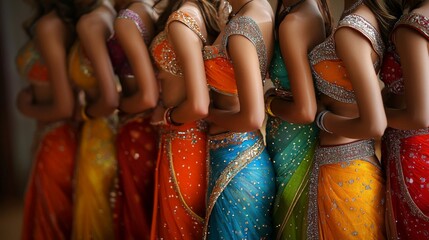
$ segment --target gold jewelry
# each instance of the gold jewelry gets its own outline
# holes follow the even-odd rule
[[[267,98],[265,102],[265,110],[268,115],[272,117],[276,117],[274,113],[272,112],[271,105],[272,102],[275,98],[275,96],[271,96],[267,97]]]
[[[87,114],[86,109],[87,111],[87,106],[82,106],[81,109],[81,117],[83,121],[86,121],[91,120],[91,117]]]

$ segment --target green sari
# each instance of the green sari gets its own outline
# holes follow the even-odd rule
[[[274,209],[274,222],[276,239],[306,239],[309,179],[312,164],[318,130],[315,124],[310,124],[306,125],[290,123],[274,117],[269,117],[267,124],[267,150],[274,164],[276,175],[276,195]],[[290,84],[287,71],[282,57],[279,45],[277,41],[270,69],[270,74],[276,88],[286,91],[290,91]]]

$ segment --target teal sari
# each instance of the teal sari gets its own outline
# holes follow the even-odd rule
[[[290,123],[274,117],[269,117],[267,123],[266,132],[267,150],[270,156],[273,161],[276,175],[276,193],[273,217],[276,239],[306,239],[308,195],[309,177],[312,164],[318,130],[315,124],[310,124],[306,125]],[[270,69],[270,75],[276,88],[281,90],[290,91],[290,84],[287,71],[281,53],[279,43],[276,42],[275,49]]]

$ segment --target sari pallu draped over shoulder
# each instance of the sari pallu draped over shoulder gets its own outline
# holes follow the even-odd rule
[[[203,232],[203,222],[205,214],[206,169],[207,149],[207,126],[205,122],[201,121],[187,123],[180,126],[161,126],[157,165],[155,173],[155,186],[154,209],[152,223],[151,239],[201,239]]]
[[[36,148],[34,155],[34,161],[25,197],[22,236],[22,240],[29,239],[53,239],[69,239],[72,228],[72,212],[73,208],[72,197],[73,191],[72,182],[77,142],[76,141],[76,127],[67,122],[57,122],[48,125],[38,130],[34,139]]]

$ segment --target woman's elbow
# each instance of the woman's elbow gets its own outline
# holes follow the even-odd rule
[[[368,130],[368,134],[369,132],[370,137],[376,138],[380,138],[384,133],[387,126],[387,121],[384,117],[384,119],[380,119],[379,121],[373,122],[373,123],[369,125]]]
[[[247,117],[248,120],[247,123],[249,130],[249,131],[253,131],[262,128],[264,122],[265,116],[266,115],[262,113],[260,114],[256,114],[252,116]]]
[[[303,124],[309,124],[314,122],[315,120],[316,113],[316,109],[300,109],[302,110],[298,112],[298,122],[296,123]]]

